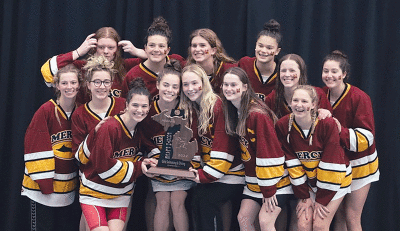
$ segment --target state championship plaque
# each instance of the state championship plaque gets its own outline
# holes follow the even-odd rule
[[[193,178],[195,177],[194,173],[188,170],[190,166],[190,162],[198,149],[197,142],[196,140],[190,141],[193,136],[193,131],[189,128],[186,125],[187,120],[183,118],[184,110],[172,110],[169,116],[165,110],[159,114],[152,116],[152,119],[161,124],[166,132],[164,137],[163,144],[160,156],[157,166],[149,168],[148,173],[154,174],[167,175],[188,178]]]

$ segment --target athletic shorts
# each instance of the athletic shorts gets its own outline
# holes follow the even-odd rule
[[[113,219],[117,219],[121,220],[125,222],[126,221],[127,211],[127,207],[113,208],[107,208],[99,206],[89,205],[85,204],[81,204],[82,211],[85,217],[91,231],[92,230],[101,226],[108,226],[108,221]]]

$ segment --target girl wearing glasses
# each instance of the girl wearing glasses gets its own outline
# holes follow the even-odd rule
[[[146,88],[143,80],[140,78],[131,83],[131,89],[127,98],[125,112],[109,118],[97,129],[90,132],[87,138],[83,143],[84,149],[84,153],[90,160],[85,164],[80,166],[81,176],[81,182],[79,194],[79,199],[83,213],[91,230],[98,231],[104,231],[108,230],[119,231],[123,230],[127,217],[128,206],[134,189],[135,181],[141,174],[147,170],[146,165],[150,165],[155,166],[156,160],[154,159],[143,158],[142,151],[146,150],[150,153],[159,151],[154,144],[146,140],[143,134],[143,130],[148,128],[141,126],[140,122],[147,116],[150,106],[150,94]]]
[[[113,80],[113,77],[116,71],[113,68],[113,62],[108,61],[103,55],[99,56],[93,56],[89,58],[86,64],[83,68],[85,72],[86,76],[85,75],[87,89],[91,98],[91,100],[78,108],[77,109],[71,119],[72,123],[71,127],[72,135],[72,150],[78,160],[82,164],[86,164],[88,161],[88,157],[83,153],[84,147],[80,146],[92,129],[94,129],[98,123],[108,116],[113,116],[124,110],[125,106],[125,99],[113,97],[109,95]],[[84,228],[85,224],[84,219],[81,220],[81,230],[85,230]]]
[[[78,59],[83,57],[87,54],[97,56],[103,55],[108,61],[114,62],[114,67],[118,72],[112,83],[110,94],[115,97],[120,97],[122,86],[122,82],[127,72],[132,68],[140,63],[142,59],[147,57],[143,50],[136,48],[129,40],[122,40],[116,30],[111,27],[102,27],[94,33],[89,35],[80,46],[80,47],[70,52],[51,57],[42,67],[41,70],[44,80],[48,86],[51,84],[53,77],[59,69],[68,64],[74,64],[78,69],[82,69],[87,62],[87,59]],[[90,101],[90,97],[86,91],[82,90],[78,93],[77,102],[82,103],[82,104]],[[123,51],[140,58],[130,58],[126,59],[122,58]]]

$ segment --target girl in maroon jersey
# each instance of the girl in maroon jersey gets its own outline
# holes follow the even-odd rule
[[[241,194],[244,182],[244,170],[240,160],[239,151],[239,147],[235,138],[227,135],[225,131],[225,125],[221,100],[213,91],[211,85],[205,72],[202,67],[196,64],[192,64],[183,68],[182,75],[182,87],[180,108],[184,110],[190,120],[191,127],[200,145],[199,155],[195,156],[194,163],[194,167],[198,170],[193,170],[196,174],[196,182],[201,183],[194,188],[193,205],[195,225],[198,230],[214,230],[214,218],[217,217],[217,222],[218,230],[222,224],[224,230],[229,230],[231,225],[234,230],[237,225],[236,219],[230,223],[231,214],[236,217]],[[231,200],[233,209],[225,210],[220,207]],[[221,225],[221,216],[227,218],[229,223],[223,222]]]
[[[282,36],[280,32],[280,24],[276,20],[272,19],[264,24],[263,30],[260,31],[257,37],[257,40],[255,48],[255,57],[244,57],[239,60],[238,64],[241,68],[245,70],[250,80],[252,87],[258,96],[263,100],[265,100],[265,98],[275,87],[277,79],[277,73],[278,61],[276,57],[280,53],[281,49],[281,44]]]
[[[152,187],[148,190],[153,190],[157,201],[154,215],[154,230],[167,230],[173,227],[178,231],[189,230],[189,220],[185,205],[185,201],[188,194],[188,190],[196,184],[192,180],[178,179],[177,177],[166,175],[161,175],[152,178],[151,181]],[[150,110],[148,117],[144,121],[146,127],[151,128],[146,130],[146,136],[152,139],[155,144],[161,150],[165,137],[165,131],[163,126],[157,122],[151,119],[151,117],[165,111],[167,111],[168,116],[173,109],[178,109],[181,77],[181,68],[180,63],[176,60],[172,60],[164,66],[164,68],[158,76],[156,86],[159,91],[159,94],[153,102],[153,106]],[[170,217],[169,212],[172,211],[172,220]],[[159,154],[152,157],[159,158]],[[149,191],[148,197],[151,196]]]
[[[325,57],[323,64],[322,79],[326,86],[323,90],[327,93],[330,102],[333,108],[333,116],[337,119],[339,127],[341,144],[345,149],[346,156],[350,159],[350,163],[353,169],[353,181],[351,187],[351,193],[346,195],[341,206],[338,211],[335,221],[335,230],[362,230],[361,221],[362,211],[372,182],[378,181],[380,173],[378,166],[378,158],[375,143],[375,129],[372,104],[369,96],[364,92],[358,88],[347,83],[350,73],[350,66],[347,55],[340,51],[336,50]]]
[[[25,148],[24,154],[25,166],[25,172],[22,185],[21,195],[26,196],[30,199],[30,216],[31,230],[77,230],[79,226],[79,216],[80,210],[74,201],[76,192],[79,184],[77,167],[74,161],[74,154],[71,149],[72,144],[71,131],[71,115],[74,111],[76,106],[75,101],[76,97],[81,81],[80,71],[72,65],[67,65],[56,74],[53,81],[54,88],[56,89],[56,99],[49,100],[38,109],[26,131],[24,144]]]
[[[238,219],[241,230],[256,230],[258,218],[259,216],[261,230],[275,230],[275,222],[283,207],[285,207],[292,192],[287,174],[284,169],[284,155],[274,129],[274,121],[276,121],[276,117],[272,111],[266,106],[262,100],[257,97],[244,70],[238,67],[234,67],[224,73],[222,89],[223,93],[222,99],[224,107],[225,122],[225,129],[228,134],[239,138],[240,146],[242,151],[241,158],[245,167],[246,185],[244,188]]]
[[[127,98],[125,112],[110,118],[101,125],[96,131],[93,129],[83,143],[84,148],[84,152],[88,159],[87,163],[80,166],[81,176],[81,182],[79,198],[83,213],[91,230],[98,231],[117,230],[123,230],[127,216],[128,207],[134,187],[134,182],[143,172],[146,173],[147,169],[146,165],[150,165],[155,166],[157,160],[153,159],[143,158],[142,151],[159,152],[155,145],[146,139],[142,132],[144,128],[140,123],[147,115],[149,111],[151,97],[142,79],[138,78],[130,84],[132,86]]]
[[[92,34],[88,35],[84,42],[76,49],[68,53],[55,56],[51,58],[43,65],[41,69],[43,77],[48,85],[52,82],[53,76],[59,69],[68,64],[74,64],[78,69],[82,69],[87,62],[87,59],[78,59],[88,54],[90,56],[98,56],[103,55],[107,60],[112,61],[117,72],[110,91],[110,94],[115,97],[120,97],[122,86],[122,82],[127,72],[132,68],[140,63],[142,59],[147,57],[144,51],[135,47],[129,40],[122,40],[116,30],[111,27],[102,27]],[[84,89],[79,92],[76,101],[82,104],[87,102],[91,99]],[[132,58],[124,59],[122,56],[123,51],[131,54],[140,58]]]
[[[158,95],[158,91],[156,87],[156,82],[158,74],[162,71],[166,62],[171,58],[175,59],[180,61],[183,67],[184,60],[181,56],[176,54],[168,55],[171,49],[170,45],[172,40],[172,32],[167,22],[164,18],[160,16],[154,19],[147,31],[144,48],[147,58],[148,59],[133,68],[127,73],[123,83],[123,89],[122,96],[124,97],[128,91],[128,87],[129,82],[138,77],[142,77],[146,84],[146,86],[149,90],[152,96]]]
[[[237,66],[236,61],[232,57],[228,56],[220,40],[217,36],[215,32],[210,29],[206,28],[201,28],[203,29],[198,29],[192,32],[190,36],[190,45],[188,51],[187,65],[195,63],[201,66],[205,70],[214,91],[217,95],[220,91],[222,80],[222,75],[225,71],[231,67]]]

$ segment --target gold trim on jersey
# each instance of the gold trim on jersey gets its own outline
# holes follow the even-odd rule
[[[333,111],[347,95],[350,90],[351,86],[350,84],[346,83],[345,84],[345,88],[342,94],[341,95],[332,106]],[[329,89],[327,95],[329,101],[330,98],[330,91]]]
[[[121,120],[120,115],[115,115],[114,117],[121,125],[126,135],[131,139],[133,138],[131,133],[124,123],[122,119]]]
[[[277,72],[275,72],[275,69],[272,75],[268,77],[267,81],[264,83],[263,78],[262,80],[262,76],[259,70],[256,65],[257,58],[256,60],[255,58],[254,63],[254,71],[256,75],[257,76],[259,81],[263,84],[268,84],[269,83],[273,81],[277,76]]]
[[[76,177],[70,180],[59,180],[53,179],[53,191],[56,193],[66,193],[74,191],[77,188],[78,184],[78,177]],[[38,184],[25,174],[24,173],[23,186],[29,189],[36,190],[40,190],[39,184]]]
[[[96,113],[91,110],[89,106],[89,101],[87,104],[86,102],[84,106],[86,110],[91,116],[92,116],[98,120],[101,121],[102,119],[101,117],[96,114]],[[110,96],[111,100],[111,103],[106,113],[105,118],[110,115],[111,111],[114,109],[116,102],[115,98],[111,97]]]
[[[68,116],[67,115],[63,109],[52,99],[50,99],[50,103],[51,101],[56,107],[59,112],[63,117],[65,120],[69,120]]]
[[[140,69],[141,69],[146,73],[152,77],[156,79],[157,79],[158,75],[145,66],[144,63],[140,63],[139,65]]]
[[[309,129],[308,135],[306,136],[303,131],[294,119],[293,122],[293,126],[297,131],[298,132],[299,132],[302,138],[303,139],[307,140],[312,134],[312,129],[314,128],[315,131],[315,128],[319,122],[319,121],[318,117],[315,122],[311,126]]]
[[[217,76],[221,69],[224,63],[223,61],[222,61],[219,66],[216,72],[214,73],[216,74],[213,73],[210,79],[210,83],[213,83],[215,80],[215,76]]]

